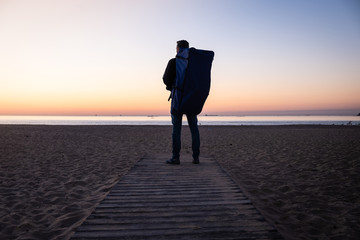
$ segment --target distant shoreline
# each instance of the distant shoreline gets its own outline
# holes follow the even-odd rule
[[[171,119],[169,115],[163,116],[148,115],[146,116],[0,116],[0,125],[8,124],[19,125],[171,125]],[[222,125],[226,126],[230,125],[234,126],[251,125],[331,125],[360,125],[360,117],[356,116],[232,116],[210,115],[198,115],[199,125]],[[183,125],[187,124],[185,115],[183,118]]]

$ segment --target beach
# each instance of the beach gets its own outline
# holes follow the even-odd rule
[[[274,225],[285,239],[360,239],[360,126],[302,126],[200,126],[201,142],[200,167],[202,156],[215,159],[240,187],[269,222]],[[51,126],[29,125],[0,125],[0,239],[68,239],[112,188],[129,170],[142,157],[168,153],[171,157],[171,126]],[[181,155],[191,155],[191,136],[187,126],[183,126]]]

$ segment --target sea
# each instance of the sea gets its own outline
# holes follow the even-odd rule
[[[10,125],[171,125],[171,116],[165,116],[152,115],[144,116],[16,116],[0,115],[0,124],[3,125],[7,124]],[[233,126],[252,125],[356,125],[360,126],[360,116],[229,116],[207,115],[202,115],[198,116],[198,125],[229,125]],[[183,124],[187,126],[186,117],[183,117]]]

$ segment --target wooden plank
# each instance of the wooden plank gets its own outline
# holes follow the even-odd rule
[[[281,239],[276,231],[272,230],[256,231],[251,231],[229,227],[230,228],[214,228],[210,229],[204,228],[199,232],[200,228],[184,229],[167,229],[153,230],[143,231],[139,230],[119,231],[100,231],[82,232],[77,234],[78,237],[75,239],[113,239],[150,240],[172,239],[181,240],[187,240],[204,239],[208,240],[217,239],[232,239],[236,240],[247,239],[245,240],[254,239],[260,240],[273,239]]]
[[[167,221],[172,221],[178,218],[191,218],[190,220],[196,219],[200,219],[217,217],[221,217],[221,221],[228,218],[235,218],[238,220],[248,219],[248,217],[252,219],[264,220],[262,216],[258,216],[258,214],[255,209],[250,210],[242,210],[241,214],[234,213],[230,210],[214,211],[197,211],[192,213],[190,212],[185,213],[181,212],[164,212],[166,211],[158,212],[123,212],[97,212],[92,214],[87,220],[87,222],[98,222],[117,221],[131,221],[131,219],[137,219],[139,218],[146,219],[151,217],[154,221],[160,221],[160,219],[167,219]],[[168,218],[171,217],[171,219]]]
[[[239,188],[213,159],[201,159],[200,165],[192,165],[190,157],[182,157],[181,165],[171,166],[165,164],[166,157],[160,156],[141,159],[127,175],[116,184],[108,195],[87,219],[77,230],[72,239],[203,239],[282,239],[274,227],[268,224],[263,217],[254,207],[249,199],[243,194]]]
[[[130,208],[99,208],[95,209],[93,213],[124,213],[122,214],[131,213],[137,213],[137,212],[145,214],[149,212],[156,212],[159,214],[165,212],[167,212],[171,214],[175,214],[179,212],[188,213],[194,213],[198,211],[205,212],[218,212],[216,211],[224,212],[228,211],[236,213],[241,213],[249,209],[255,209],[253,205],[249,204],[250,205],[241,205],[235,204],[237,205],[228,205],[216,206],[216,208],[213,206],[188,206],[180,208],[178,207],[170,207],[164,206],[158,207],[154,207],[148,208],[150,207]]]
[[[183,193],[183,194],[175,192],[176,193],[170,194],[165,194],[161,195],[159,194],[154,195],[144,194],[139,195],[134,193],[130,195],[130,194],[126,195],[120,194],[109,194],[106,199],[129,199],[129,200],[133,199],[138,200],[140,195],[141,196],[147,196],[149,200],[150,199],[163,199],[165,198],[169,200],[170,199],[190,199],[194,198],[198,199],[199,197],[206,198],[212,198],[221,197],[222,194],[218,193],[202,193],[200,197],[197,193]],[[246,199],[246,196],[241,194],[227,192],[226,194],[231,194],[235,197],[239,199]]]

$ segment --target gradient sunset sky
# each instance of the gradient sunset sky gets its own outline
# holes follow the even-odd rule
[[[194,48],[213,50],[215,54],[213,65],[211,91],[202,114],[223,114],[264,113],[285,111],[298,111],[302,113],[321,113],[325,110],[337,110],[332,112],[357,114],[360,110],[360,0],[221,0],[185,0],[179,1],[159,0],[0,0],[0,115],[128,115],[169,114],[168,92],[162,81],[162,76],[169,59],[175,56],[176,40],[187,39]]]

